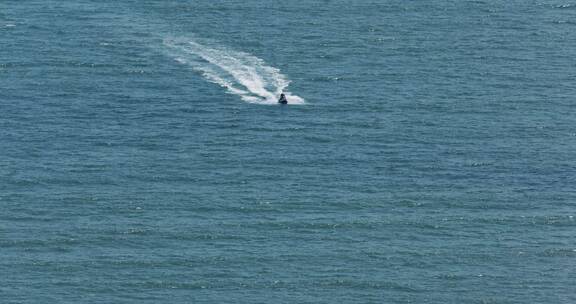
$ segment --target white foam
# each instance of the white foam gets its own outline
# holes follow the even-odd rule
[[[235,51],[219,46],[212,46],[203,45],[191,39],[164,39],[164,45],[168,47],[168,53],[179,62],[189,66],[203,75],[206,79],[223,87],[230,93],[240,96],[246,102],[262,104],[276,104],[280,93],[285,92],[289,104],[303,104],[305,100],[285,90],[291,82],[278,69],[267,65],[263,60],[248,53]]]

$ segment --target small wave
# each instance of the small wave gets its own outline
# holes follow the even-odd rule
[[[572,9],[576,8],[576,5],[574,4],[561,4],[557,5],[554,5],[555,8],[560,9]]]
[[[285,90],[291,82],[276,68],[268,66],[263,60],[250,54],[231,50],[220,46],[204,45],[190,39],[165,39],[164,44],[168,49],[168,54],[178,62],[188,66],[200,73],[209,81],[226,88],[228,92],[240,96],[245,102],[263,104],[276,104],[280,93],[285,92],[289,104],[304,104],[303,99]]]

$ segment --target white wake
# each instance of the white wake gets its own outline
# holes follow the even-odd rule
[[[289,104],[304,104],[303,99],[286,91],[290,81],[276,68],[268,66],[263,60],[250,54],[231,50],[221,46],[203,45],[191,39],[165,39],[164,44],[167,48],[170,55],[177,61],[188,66],[202,74],[206,79],[223,87],[230,93],[240,96],[245,102],[264,104],[276,104],[280,94],[284,91]]]

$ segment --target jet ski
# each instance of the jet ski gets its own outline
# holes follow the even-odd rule
[[[279,98],[278,103],[281,104],[287,104],[288,102],[286,97],[285,94],[282,93]]]

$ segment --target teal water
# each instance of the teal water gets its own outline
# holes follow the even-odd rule
[[[576,303],[576,261],[576,120],[574,98],[576,91],[576,6],[566,1],[378,1],[370,0],[264,1],[249,0],[193,1],[1,0],[0,5],[0,303]],[[289,92],[290,105],[280,107],[273,102],[279,91]]]

